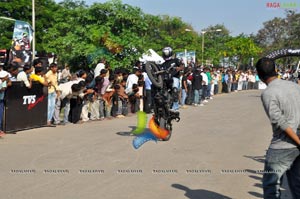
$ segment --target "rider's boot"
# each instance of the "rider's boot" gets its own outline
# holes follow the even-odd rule
[[[170,116],[173,121],[173,119],[176,120],[178,122],[180,119],[180,112],[177,110],[170,109]]]

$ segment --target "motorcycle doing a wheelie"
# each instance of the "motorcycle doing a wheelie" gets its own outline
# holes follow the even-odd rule
[[[152,89],[154,100],[153,110],[154,110],[153,120],[156,125],[160,131],[168,131],[164,133],[167,135],[159,138],[164,141],[168,141],[172,134],[172,120],[179,122],[180,120],[179,112],[171,109],[174,101],[174,97],[172,87],[172,78],[171,71],[175,68],[171,67],[165,70],[161,70],[159,66],[158,66],[153,62],[146,62],[145,69],[147,74],[152,83]]]

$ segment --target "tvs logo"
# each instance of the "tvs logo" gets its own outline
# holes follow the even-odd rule
[[[23,105],[30,104],[32,104],[36,102],[36,95],[30,95],[28,96],[23,96]]]
[[[30,95],[26,96],[23,96],[23,105],[28,105],[27,109],[30,110],[35,107],[38,103],[43,101],[45,97],[44,95],[37,99],[36,100],[36,95]]]

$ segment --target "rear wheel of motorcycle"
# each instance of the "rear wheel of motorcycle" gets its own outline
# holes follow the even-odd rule
[[[172,130],[168,123],[167,122],[164,118],[160,118],[160,128],[161,128],[165,129],[169,131],[169,133],[167,137],[162,139],[163,141],[167,141],[171,138]]]
[[[147,62],[145,66],[145,69],[147,74],[153,85],[159,88],[162,88],[163,86],[163,81],[162,76],[161,74],[157,74],[155,73],[159,71],[159,70],[158,66],[155,63],[151,62]]]

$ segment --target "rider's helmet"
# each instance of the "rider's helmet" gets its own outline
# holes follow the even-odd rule
[[[171,47],[166,47],[162,49],[162,55],[165,61],[166,60],[167,60],[171,58],[173,54],[173,51]]]

